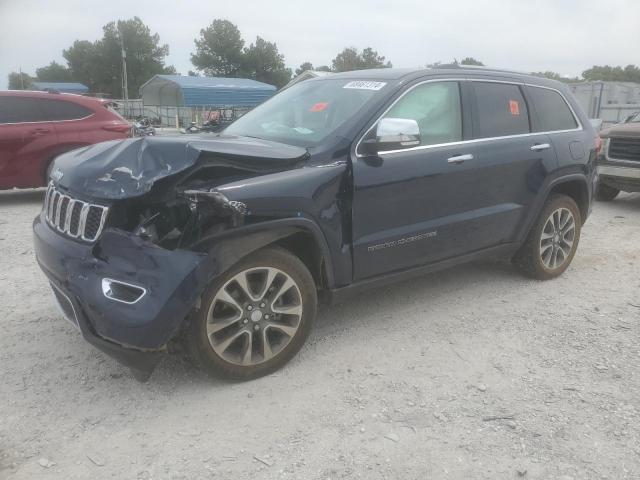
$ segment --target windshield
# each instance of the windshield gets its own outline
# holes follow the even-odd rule
[[[387,82],[327,79],[323,80],[303,81],[283,91],[237,120],[225,130],[225,134],[254,137],[300,146],[309,147],[315,146],[334,133],[383,89]]]

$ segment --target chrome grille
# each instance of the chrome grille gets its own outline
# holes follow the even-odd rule
[[[58,191],[51,183],[46,194],[43,209],[45,217],[50,226],[67,235],[73,238],[77,238],[91,242],[95,241],[100,235],[107,217],[108,211],[108,207],[89,203],[75,199]]]
[[[636,138],[611,138],[609,144],[608,156],[613,160],[622,160],[640,162],[640,140]]]

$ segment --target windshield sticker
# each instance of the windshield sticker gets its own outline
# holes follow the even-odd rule
[[[309,110],[311,112],[320,112],[326,109],[328,105],[328,103],[324,102],[317,102],[319,103],[315,103]]]
[[[357,89],[372,90],[376,91],[382,89],[386,84],[386,82],[366,81],[352,81],[348,83],[342,88],[351,89]]]
[[[313,133],[313,131],[307,128],[303,127],[295,127],[292,129],[301,134],[307,135]]]
[[[519,116],[520,114],[518,101],[512,100],[510,100],[509,103],[510,111],[511,115],[515,116]]]

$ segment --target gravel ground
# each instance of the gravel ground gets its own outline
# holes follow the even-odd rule
[[[268,377],[241,385],[212,381],[177,357],[165,358],[147,384],[136,383],[125,368],[88,345],[56,311],[47,283],[35,263],[29,225],[39,209],[43,192],[0,192],[0,377],[0,478],[121,479],[408,479],[616,479],[640,477],[640,195],[623,195],[611,204],[599,203],[584,229],[578,252],[569,270],[557,281],[539,282],[521,278],[508,264],[489,262],[476,263],[374,291],[322,312],[307,346],[285,369]]]

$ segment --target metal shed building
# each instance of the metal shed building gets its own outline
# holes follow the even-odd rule
[[[35,90],[45,91],[50,90],[54,90],[62,93],[85,94],[89,93],[89,88],[81,83],[67,82],[42,82],[36,81],[31,83]]]
[[[261,103],[273,95],[276,90],[275,86],[249,79],[240,78],[204,77],[173,75],[156,75],[140,87],[142,102],[145,108],[154,106],[163,124],[181,124],[185,126],[191,121],[200,118],[205,109],[218,108],[223,108],[247,110]]]
[[[156,75],[140,87],[141,94],[144,105],[187,107],[212,106],[256,106],[274,94],[277,87],[250,79],[236,78],[203,77],[172,75]]]

